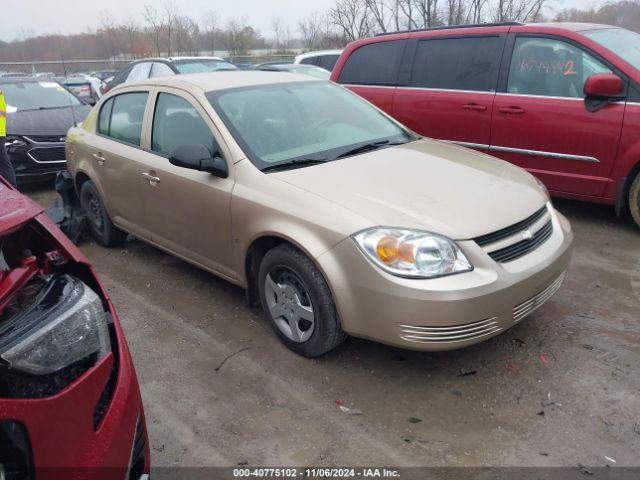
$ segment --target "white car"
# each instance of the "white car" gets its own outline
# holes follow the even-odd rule
[[[294,63],[299,64],[304,64],[313,65],[326,69],[324,70],[332,71],[336,63],[342,52],[342,50],[326,50],[322,51],[315,51],[306,53],[296,56]]]

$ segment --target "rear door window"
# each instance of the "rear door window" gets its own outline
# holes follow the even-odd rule
[[[129,74],[126,81],[129,82],[140,80],[144,80],[148,78],[151,70],[152,63],[148,62],[145,62],[134,65]]]
[[[511,62],[507,88],[508,93],[527,95],[534,95],[573,98],[584,98],[583,90],[586,80],[592,75],[600,73],[612,73],[612,71],[593,56],[573,45],[563,41],[549,38],[517,37],[515,44]]]
[[[317,63],[318,57],[314,56],[313,57],[309,57],[302,59],[299,63],[303,64],[312,65],[316,65]]]
[[[177,147],[184,145],[203,145],[207,147],[212,155],[216,153],[218,147],[212,132],[200,115],[197,109],[189,102],[183,98],[172,94],[160,93],[157,100],[154,116],[152,134],[152,150],[168,157]]]
[[[134,92],[121,94],[106,102],[101,111],[101,117],[99,121],[99,131],[104,134],[116,140],[140,147],[141,142],[142,124],[148,96],[148,92]],[[114,101],[111,107],[110,119],[108,123],[102,118],[102,114],[106,111],[110,101]]]
[[[327,70],[332,71],[340,55],[334,54],[324,55],[319,57],[317,65],[318,66]]]
[[[158,62],[154,62],[151,70],[150,77],[153,78],[169,76],[176,74],[167,64]]]
[[[397,82],[398,69],[404,49],[406,40],[396,40],[394,41],[378,42],[365,45],[352,52],[344,65],[339,77],[339,83],[355,85],[390,86],[395,86]]]
[[[423,40],[419,42],[416,51],[411,79],[411,86],[425,88],[488,92],[496,90],[500,61],[504,39],[497,36],[487,36],[485,37],[469,37]]]

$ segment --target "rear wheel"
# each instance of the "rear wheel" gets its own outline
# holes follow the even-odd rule
[[[640,227],[640,173],[638,173],[630,187],[629,196],[628,200],[631,214],[637,226]]]
[[[321,273],[306,255],[290,245],[281,245],[267,252],[261,263],[258,279],[262,307],[273,328],[283,343],[294,352],[307,357],[314,357],[324,354],[340,345],[346,338],[346,334],[342,330],[336,308],[329,289]]]
[[[107,247],[120,245],[126,240],[126,233],[116,227],[112,222],[108,215],[98,191],[94,184],[90,181],[86,181],[81,187],[80,196],[81,207],[86,217],[89,228],[93,236],[99,244]]]

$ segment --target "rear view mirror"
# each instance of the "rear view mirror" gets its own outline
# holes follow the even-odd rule
[[[619,98],[623,95],[624,83],[620,77],[614,74],[596,74],[589,77],[585,83],[584,90],[584,94],[588,97],[593,97],[603,99],[612,99]]]
[[[208,148],[200,143],[196,145],[183,145],[176,148],[168,158],[171,164],[179,167],[208,172],[221,178],[228,178],[228,168],[225,160],[218,154],[212,155]]]

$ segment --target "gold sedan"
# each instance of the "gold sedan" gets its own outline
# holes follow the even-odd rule
[[[276,333],[291,350],[311,358],[337,347],[348,334],[410,349],[445,350],[474,344],[509,328],[546,302],[560,287],[571,256],[572,232],[568,221],[554,209],[543,186],[524,170],[474,151],[417,136],[361,98],[332,83],[289,73],[267,72],[222,72],[159,78],[120,86],[101,99],[81,126],[70,129],[67,139],[67,162],[95,239],[107,247],[123,242],[126,232],[247,289],[251,303],[261,304]]]

